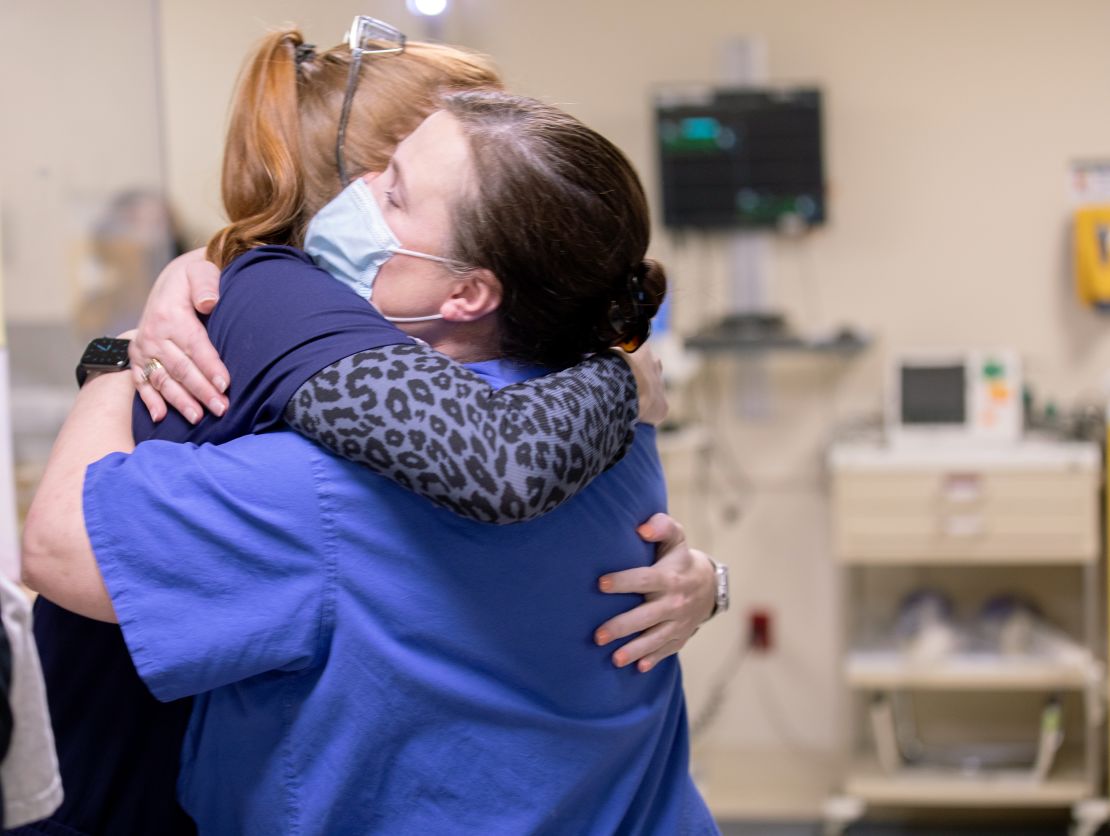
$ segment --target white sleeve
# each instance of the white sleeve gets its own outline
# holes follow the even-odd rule
[[[63,795],[41,668],[32,632],[29,601],[21,589],[0,572],[0,613],[10,646],[12,659],[12,680],[8,698],[13,717],[13,728],[9,749],[0,766],[0,784],[3,790],[4,827],[11,828],[46,818],[60,806]]]

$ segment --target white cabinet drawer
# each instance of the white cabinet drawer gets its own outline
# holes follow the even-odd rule
[[[1094,559],[1099,547],[1098,478],[1093,471],[975,471],[962,469],[949,471],[834,471],[833,490],[834,547],[840,559],[849,562],[946,562],[963,560],[1084,562]]]

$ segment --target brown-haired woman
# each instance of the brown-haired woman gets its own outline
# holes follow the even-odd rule
[[[628,440],[620,421],[603,420],[582,405],[630,401],[627,373],[609,358],[599,358],[589,387],[569,376],[555,379],[567,388],[562,405],[547,379],[517,387],[513,396],[477,398],[483,412],[473,412],[475,382],[439,357],[421,356],[422,349],[399,345],[355,354],[353,349],[374,347],[349,341],[368,329],[358,313],[345,322],[347,342],[336,341],[333,333],[309,336],[340,360],[329,362],[320,351],[305,360],[303,340],[292,348],[266,344],[245,365],[233,340],[277,329],[273,320],[252,322],[260,297],[298,293],[306,266],[284,252],[261,252],[224,286],[221,321],[229,326],[221,346],[234,365],[235,409],[218,421],[207,418],[194,430],[176,413],[153,431],[136,415],[137,436],[221,440],[279,423],[283,412],[302,431],[460,513],[499,522],[530,517],[563,501],[609,463]],[[221,262],[258,245],[299,242],[313,212],[339,189],[338,169],[327,136],[333,131],[351,55],[344,46],[316,56],[305,50],[298,32],[270,36],[248,67],[235,109],[225,162],[224,196],[232,223],[213,240],[208,251]],[[513,455],[508,466],[532,471],[516,479],[500,470],[467,484],[447,442],[429,450],[397,452],[396,445],[381,446],[380,431],[357,436],[366,416],[356,415],[347,426],[336,426],[321,398],[334,396],[337,382],[368,378],[358,370],[382,366],[449,378],[457,394],[470,387],[469,417],[479,416],[474,426],[463,428],[495,449],[521,451],[521,445],[504,441],[551,427],[556,439],[535,441],[528,455]],[[419,121],[419,107],[431,108],[436,87],[495,87],[498,81],[483,60],[443,47],[411,45],[403,55],[364,62],[344,148],[349,165],[356,171],[381,168],[383,151]],[[668,592],[675,600],[697,588],[694,602],[621,617],[604,626],[611,639],[657,624],[615,657],[625,663],[641,658],[646,668],[678,648],[707,610],[704,562],[687,554],[682,588],[647,586],[630,589],[615,575],[612,591]],[[615,297],[605,299],[602,284],[589,290],[593,305],[604,308],[573,339],[583,346],[572,350],[544,337],[537,340],[531,358],[557,364],[641,331],[653,306],[653,274],[642,261],[630,266]],[[116,814],[120,805],[145,805],[138,830],[150,830],[165,796],[146,788],[104,810],[111,781],[93,788],[70,781],[71,799],[95,816],[68,820],[91,833],[126,828]],[[536,303],[506,284],[501,339],[517,353],[530,343],[519,327]],[[84,651],[85,670],[54,654],[56,679],[81,679],[91,669],[101,675],[115,667],[127,674],[128,658]],[[156,776],[157,769],[144,767],[163,745],[171,747],[185,713],[176,711],[176,730],[163,737],[149,733],[126,754],[132,771]],[[55,706],[55,715],[75,722],[59,729],[65,770],[66,738],[90,734],[96,703],[77,721],[73,708]],[[99,774],[117,775],[128,766],[88,738],[75,759],[96,760]],[[480,212],[470,220],[477,237],[458,239],[459,256],[490,232]],[[594,449],[565,456],[566,441],[590,432]],[[578,318],[585,308],[548,305],[548,325],[557,325],[560,314]],[[426,415],[429,426],[390,427],[394,438],[436,428]],[[169,395],[174,381],[156,368],[150,381]],[[289,366],[277,384],[266,378],[282,360]],[[416,108],[405,104],[413,89],[423,91]],[[87,622],[64,627],[63,631],[89,633]],[[393,258],[383,267],[381,288],[388,285]],[[493,500],[479,492],[485,482],[495,486]],[[388,418],[395,426],[409,419],[393,410]],[[436,324],[421,324],[417,332],[434,333]],[[544,406],[538,419],[528,398]],[[569,488],[552,477],[571,477]],[[156,829],[171,832],[164,818]],[[110,686],[117,695],[123,683],[116,681]]]

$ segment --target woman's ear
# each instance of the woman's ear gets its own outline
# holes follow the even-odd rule
[[[448,322],[473,322],[499,309],[502,299],[502,287],[500,281],[490,270],[483,268],[476,268],[457,278],[451,294],[441,307],[440,311]]]

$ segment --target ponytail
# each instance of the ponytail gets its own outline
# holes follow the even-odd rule
[[[222,196],[229,223],[209,241],[206,257],[222,268],[238,256],[257,246],[279,243],[294,244],[298,235],[304,200],[304,176],[301,160],[301,124],[298,101],[298,70],[304,58],[302,36],[297,29],[287,29],[267,36],[249,59],[244,69],[233,101],[222,169]]]

